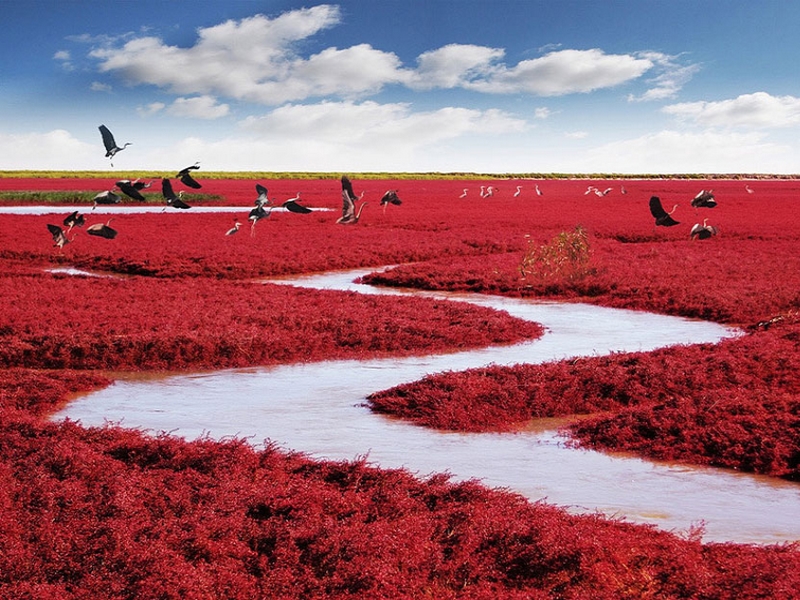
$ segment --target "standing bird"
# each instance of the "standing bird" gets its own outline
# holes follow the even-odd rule
[[[668,227],[680,224],[675,220],[671,216],[677,208],[677,204],[674,205],[671,211],[667,212],[663,207],[661,203],[660,198],[656,196],[651,196],[649,203],[650,211],[655,220],[655,226],[661,226]]]
[[[516,187],[516,191],[514,192],[513,197],[517,197],[520,196],[522,186],[518,185]]]
[[[754,190],[747,184],[745,184],[745,189],[749,195],[754,193]]]
[[[460,194],[459,198],[464,198],[466,197],[468,193],[468,189],[466,188],[464,188],[461,195]]]
[[[68,227],[67,232],[68,234],[74,226],[81,227],[85,224],[85,218],[76,210],[68,215],[63,221],[64,226]]]
[[[182,183],[188,187],[196,189],[200,189],[202,187],[200,183],[195,180],[190,174],[191,170],[195,170],[200,168],[198,162],[191,166],[187,167],[183,169],[177,173],[176,177],[180,179]]]
[[[539,196],[543,196],[543,192],[540,189],[537,183],[535,186],[535,188],[536,194]]]
[[[187,209],[192,208],[184,202],[181,198],[183,194],[182,190],[176,195],[173,190],[170,180],[166,178],[162,178],[162,194],[167,204],[164,209],[165,211],[168,206],[180,209]]]
[[[311,209],[299,204],[298,201],[300,197],[300,192],[298,192],[296,196],[292,198],[288,199],[282,203],[282,207],[286,209],[287,211],[300,214],[307,214],[312,212]]]
[[[105,125],[101,124],[99,128],[106,151],[105,156],[111,159],[120,151],[124,150],[128,146],[132,143],[126,142],[121,148],[117,145],[113,136],[109,129]],[[113,168],[113,163],[110,164]]]
[[[387,190],[380,200],[380,205],[383,206],[383,210],[385,214],[386,207],[390,204],[396,205],[398,206],[402,204],[402,202],[397,193],[397,190]]]
[[[342,201],[343,199],[342,216],[335,222],[338,224],[354,224],[359,221],[361,213],[368,202],[362,203],[357,212],[355,202],[364,196],[363,190],[360,196],[356,197],[353,190],[352,184],[347,176],[342,176],[341,180],[342,188]]]
[[[691,200],[691,206],[697,209],[701,207],[710,208],[714,208],[717,204],[717,203],[711,189],[710,191],[702,190]]]
[[[117,235],[117,231],[109,226],[113,218],[111,218],[105,224],[101,223],[93,224],[86,229],[87,234],[108,239],[114,239]]]
[[[53,239],[55,247],[62,248],[67,244],[73,241],[69,239],[66,234],[60,226],[51,224],[47,224],[47,227]]]
[[[238,220],[234,219],[234,226],[226,231],[225,235],[230,236],[236,234],[239,230],[241,226],[241,224]]]
[[[495,192],[495,188],[491,186],[490,186],[486,188],[485,196],[483,196],[487,198],[493,196]]]
[[[145,198],[133,184],[128,180],[121,180],[116,182],[116,187],[120,190],[126,195],[133,199],[144,202]]]
[[[708,218],[705,218],[702,224],[696,223],[692,228],[690,234],[690,239],[694,240],[696,238],[703,240],[711,237],[717,235],[718,231],[717,227],[707,225]]]

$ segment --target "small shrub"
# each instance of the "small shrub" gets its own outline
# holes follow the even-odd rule
[[[528,246],[523,255],[519,268],[521,274],[524,279],[530,277],[541,281],[558,279],[577,280],[589,273],[590,247],[586,230],[579,225],[571,232],[563,231],[552,238],[548,244],[537,246],[529,237]]]

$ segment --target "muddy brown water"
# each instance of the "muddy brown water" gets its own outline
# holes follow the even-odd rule
[[[113,386],[77,399],[53,418],[77,420],[89,427],[111,422],[153,433],[168,432],[191,440],[201,436],[246,438],[257,447],[265,441],[321,459],[346,460],[364,457],[372,464],[387,468],[403,467],[421,476],[448,471],[455,480],[478,479],[488,486],[509,489],[534,500],[543,500],[576,513],[598,513],[679,533],[703,525],[703,540],[766,544],[800,539],[800,486],[779,480],[715,469],[651,462],[637,458],[571,448],[557,432],[558,422],[534,424],[525,431],[503,434],[470,434],[430,430],[370,412],[363,404],[368,394],[433,373],[484,366],[539,362],[628,351],[645,351],[671,345],[720,341],[739,333],[720,324],[582,304],[543,302],[470,294],[455,294],[376,288],[353,282],[369,269],[270,281],[300,286],[384,294],[418,294],[487,306],[545,325],[546,333],[540,340],[440,355],[360,361],[348,360],[165,376],[119,378]]]

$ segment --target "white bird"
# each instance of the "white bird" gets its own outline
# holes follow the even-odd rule
[[[613,188],[609,187],[602,191],[602,193],[600,195],[604,196],[608,194],[612,191]]]
[[[535,189],[536,193],[538,196],[542,196],[543,194],[543,193],[540,189],[538,185],[539,184],[535,185]]]
[[[234,219],[235,222],[233,227],[226,231],[225,235],[228,236],[236,234],[239,230],[241,226],[241,224],[238,220]]]
[[[486,189],[486,191],[484,197],[491,197],[494,195],[495,189],[494,187],[490,186]]]
[[[622,185],[620,190],[623,195],[627,193],[627,192],[624,186],[623,187]]]
[[[597,190],[597,188],[595,186],[589,185],[584,193],[584,195],[588,195],[589,193],[596,192]]]
[[[755,193],[754,192],[747,183],[745,186],[747,193],[751,194]]]
[[[464,188],[462,194],[458,197],[460,198],[464,198],[467,196],[468,190],[467,188]]]
[[[481,185],[483,186],[480,186],[480,197],[482,198],[486,197],[485,186]]]

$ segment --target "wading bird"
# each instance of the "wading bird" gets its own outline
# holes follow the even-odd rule
[[[174,192],[170,180],[166,178],[162,178],[162,194],[167,204],[163,210],[165,211],[168,206],[179,209],[188,209],[192,208],[182,200],[183,190],[179,191],[178,196]]]
[[[702,190],[691,200],[691,206],[697,209],[702,207],[707,208],[711,208],[716,207],[717,203],[711,189],[710,191]]]
[[[117,235],[118,231],[110,227],[110,223],[114,218],[110,218],[106,223],[99,223],[91,225],[86,230],[87,234],[108,239],[114,239]]]
[[[536,194],[539,196],[543,196],[543,192],[540,189],[537,183],[535,186],[535,188]]]
[[[269,217],[272,209],[268,211],[261,204],[250,210],[248,217],[248,220],[251,221],[251,236],[254,236],[255,226],[257,222],[261,220]]]
[[[241,224],[238,220],[234,219],[234,226],[226,231],[225,235],[230,236],[236,234],[239,230],[241,226]]]
[[[626,188],[623,186],[621,186],[620,191],[623,195],[627,193]]]
[[[522,186],[518,185],[517,187],[516,185],[516,191],[514,192],[513,197],[517,197],[520,196]]]
[[[692,228],[690,234],[690,239],[707,239],[718,234],[718,230],[715,226],[707,225],[708,218],[705,218],[702,224],[696,223]]]
[[[396,205],[398,206],[402,204],[402,202],[397,193],[397,190],[387,190],[380,200],[380,205],[383,206],[383,210],[385,214],[386,207],[390,204]]]
[[[661,226],[668,227],[680,224],[671,216],[679,205],[674,205],[671,211],[667,212],[663,207],[661,203],[660,198],[656,196],[651,196],[649,203],[650,211],[655,220],[655,226]]]
[[[133,184],[128,180],[121,180],[116,182],[116,187],[122,191],[126,195],[133,199],[140,201],[145,201],[145,198]]]
[[[72,240],[68,238],[66,234],[60,226],[52,224],[47,224],[47,227],[53,239],[55,247],[62,248],[67,244],[71,242]]]
[[[300,197],[299,191],[296,196],[285,201],[282,205],[287,211],[300,214],[307,214],[312,212],[311,209],[299,204],[298,201]]]
[[[124,150],[128,146],[132,143],[126,142],[121,148],[117,145],[113,136],[109,129],[105,125],[101,124],[99,128],[106,151],[105,156],[113,160],[114,155],[120,151]],[[113,161],[111,165],[113,168]]]
[[[80,227],[84,226],[85,218],[76,210],[68,215],[63,221],[64,226],[68,227],[67,232],[68,234],[74,226]]]
[[[112,204],[118,204],[121,200],[121,196],[115,193],[111,190],[108,190],[97,194],[93,199],[93,204],[95,205],[99,204],[103,205]]]
[[[753,191],[748,184],[745,184],[745,189],[749,195],[754,193],[754,189]]]
[[[263,206],[269,203],[269,200],[267,196],[268,191],[267,188],[260,184],[256,183],[255,186],[258,195],[254,203],[257,206]]]
[[[342,176],[341,180],[342,188],[342,201],[343,199],[342,216],[335,222],[338,224],[354,224],[359,221],[361,213],[368,202],[363,202],[356,213],[355,201],[363,197],[364,193],[363,190],[360,196],[356,197],[353,189],[352,184],[347,176]]]
[[[200,168],[198,162],[191,166],[185,168],[178,172],[176,176],[182,183],[188,187],[196,189],[200,189],[202,187],[200,183],[195,180],[190,174],[191,170],[195,170]]]
[[[461,195],[460,194],[459,198],[464,198],[466,197],[468,193],[468,189],[466,188],[464,188]]]

